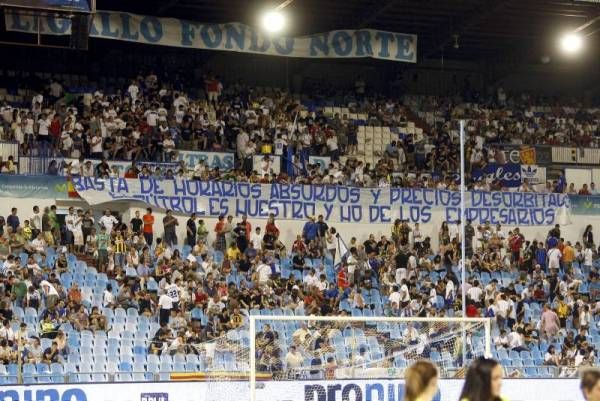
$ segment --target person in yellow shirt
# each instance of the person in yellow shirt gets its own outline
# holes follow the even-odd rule
[[[230,244],[230,245],[227,249],[226,255],[229,257],[227,258],[233,262],[237,262],[241,256],[241,253],[235,241]]]
[[[564,297],[561,295],[559,295],[558,298],[557,310],[557,314],[559,318],[561,328],[566,328],[566,322],[569,316],[570,312],[570,310],[569,305],[564,302]]]
[[[495,360],[482,357],[475,360],[469,367],[467,371],[465,380],[459,400],[464,401],[507,401],[500,396],[502,384],[503,374],[502,366]]]
[[[404,401],[432,401],[438,390],[438,377],[439,375],[437,367],[430,361],[422,360],[414,363],[404,372],[405,384],[405,392]]]
[[[24,222],[23,233],[23,237],[28,241],[30,241],[32,238],[32,229],[30,225],[29,220],[25,220]]]
[[[564,248],[562,252],[563,255],[562,259],[564,266],[565,270],[571,268],[572,264],[575,259],[575,251],[570,241],[567,241]]]

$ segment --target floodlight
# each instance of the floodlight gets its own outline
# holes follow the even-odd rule
[[[277,10],[272,10],[265,13],[262,18],[262,25],[265,30],[272,33],[280,32],[285,27],[286,21],[284,14]]]
[[[560,41],[560,46],[563,52],[567,54],[575,54],[581,51],[583,47],[583,38],[579,35],[575,33],[568,33],[563,36]]]

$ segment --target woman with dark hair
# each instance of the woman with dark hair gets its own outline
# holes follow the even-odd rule
[[[501,365],[495,360],[481,357],[475,360],[468,369],[466,376],[465,381],[460,397],[460,401],[504,401],[500,395],[503,373]]]
[[[591,369],[584,371],[581,377],[581,382],[580,387],[584,397],[586,401],[600,401],[600,370],[596,369]]]
[[[592,225],[587,225],[583,234],[583,240],[584,246],[589,246],[590,248],[593,247],[594,242],[592,229]]]
[[[405,372],[405,392],[404,401],[432,401],[438,390],[438,369],[432,362],[425,360],[421,360],[411,365]]]

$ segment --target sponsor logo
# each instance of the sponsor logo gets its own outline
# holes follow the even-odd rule
[[[139,401],[168,401],[168,393],[141,393],[141,400]]]
[[[72,388],[60,393],[57,389],[47,389],[31,390],[29,389],[21,391],[13,390],[0,391],[0,400],[5,401],[9,400],[12,401],[34,401],[38,400],[51,401],[87,401],[86,393],[82,389],[76,388]]]
[[[364,401],[378,401],[382,400],[395,401],[402,401],[404,398],[405,387],[403,382],[391,383],[371,383],[365,384],[349,383],[342,386],[341,384],[333,384],[325,386],[316,384],[304,386],[304,401],[341,401],[345,400]],[[432,401],[441,401],[441,395],[439,391]]]

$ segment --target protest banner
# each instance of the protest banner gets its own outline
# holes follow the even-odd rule
[[[74,188],[91,206],[114,201],[136,201],[160,209],[170,209],[177,213],[184,214],[195,212],[201,216],[240,215],[246,214],[250,217],[266,219],[271,214],[280,219],[302,220],[321,213],[326,220],[334,222],[374,223],[391,223],[397,218],[414,222],[445,221],[454,222],[460,218],[460,192],[419,188],[362,188],[339,186],[284,184],[256,184],[241,182],[194,181],[181,179],[161,180],[150,178],[129,179],[119,178],[103,179],[82,177],[73,177]],[[567,195],[508,192],[466,192],[466,218],[478,224],[487,222],[505,225],[547,225],[554,224],[560,211],[570,209]]]

